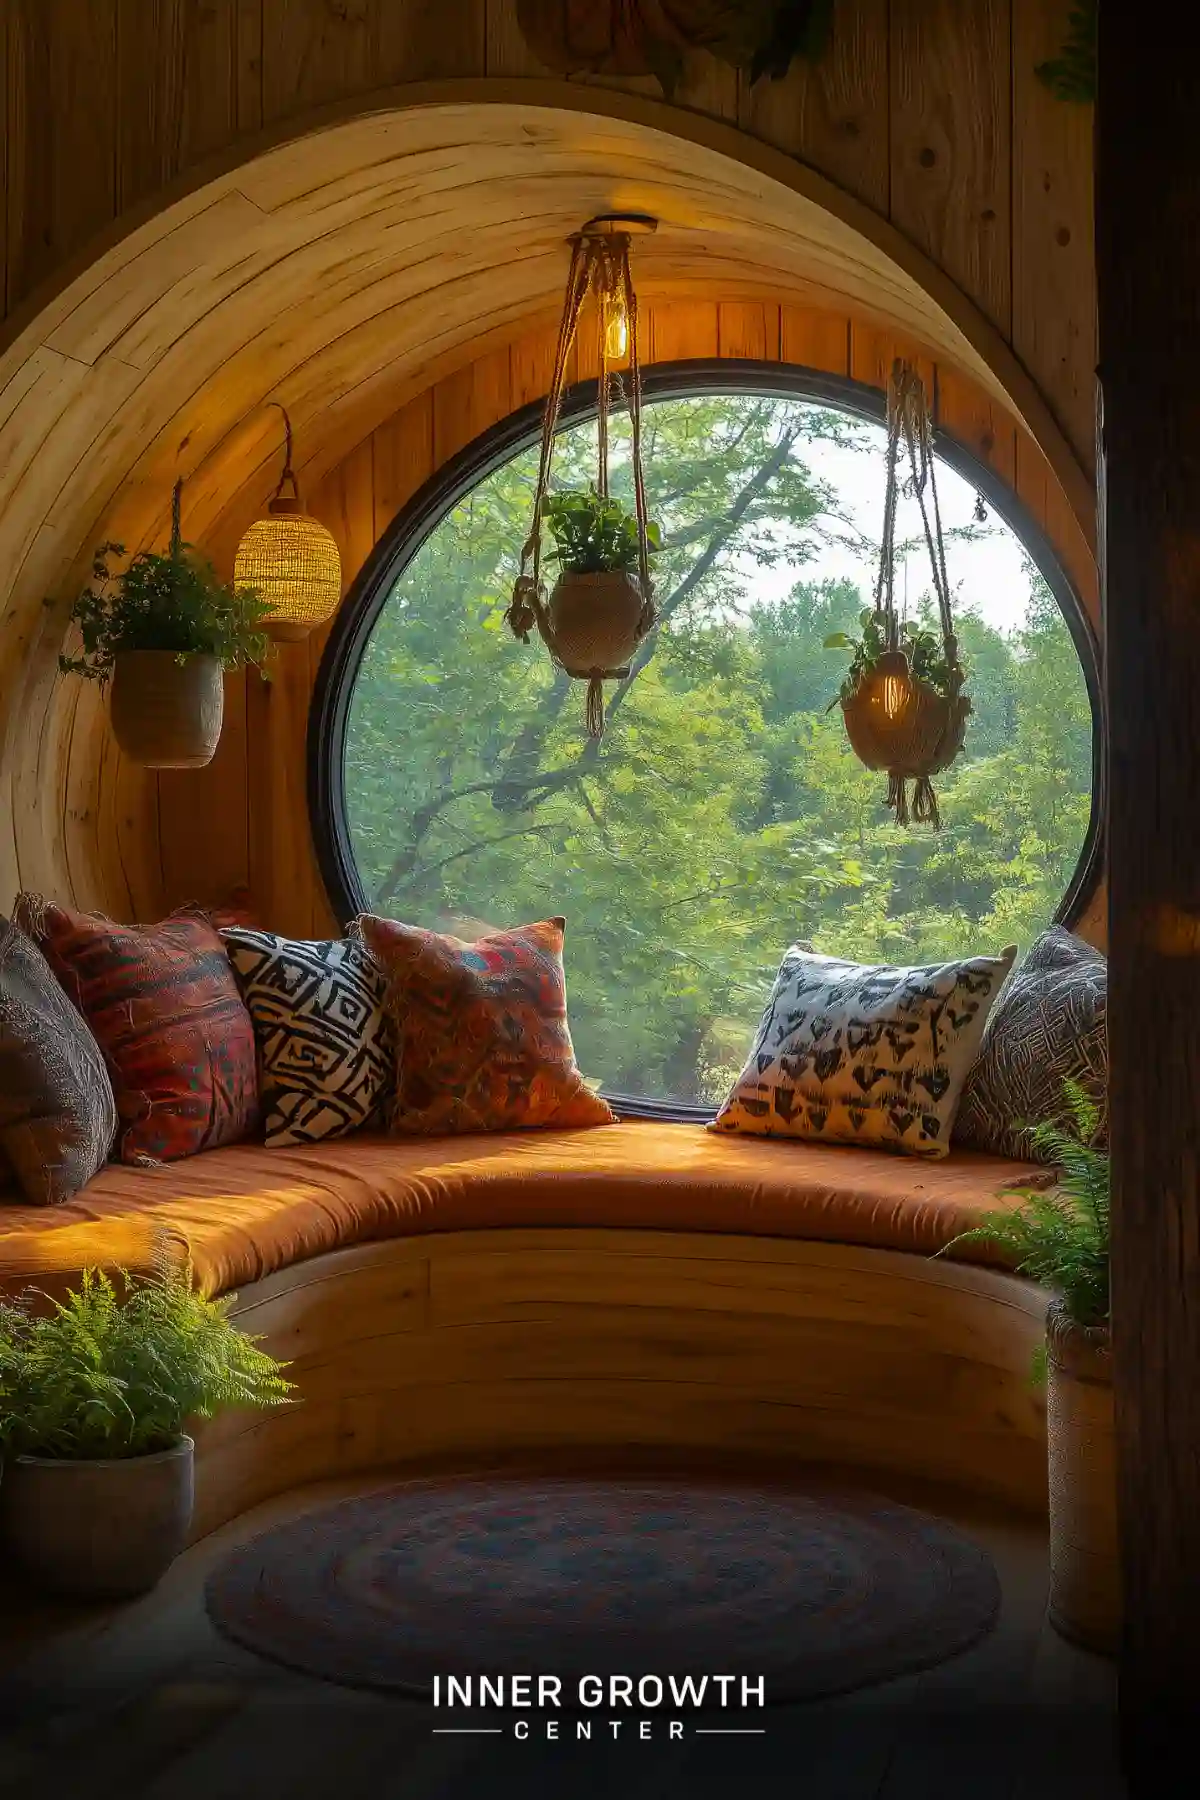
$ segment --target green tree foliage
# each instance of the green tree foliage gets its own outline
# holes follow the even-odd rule
[[[1026,941],[1049,921],[1077,860],[1090,812],[1091,722],[1083,675],[1062,615],[1032,566],[1026,624],[1008,636],[971,614],[958,621],[974,706],[966,756],[938,781],[945,828],[938,834],[898,830],[883,803],[886,783],[854,759],[835,706],[846,654],[822,648],[827,636],[855,630],[868,599],[852,581],[803,578],[825,541],[853,539],[853,528],[817,474],[822,443],[877,453],[877,439],[840,412],[772,397],[727,396],[656,403],[645,410],[647,495],[663,541],[654,566],[659,621],[624,681],[610,686],[604,739],[585,738],[581,688],[553,668],[543,648],[516,643],[503,620],[533,504],[537,452],[526,452],[482,482],[432,533],[399,579],[368,644],[352,701],[345,752],[350,835],[370,906],[459,936],[564,913],[571,1023],[582,1068],[610,1091],[714,1103],[738,1070],[783,950],[798,938],[861,960],[924,961]],[[581,489],[594,468],[594,427],[561,434],[554,472],[561,489]],[[762,571],[784,568],[799,576],[783,600],[756,599]],[[627,443],[615,443],[613,489],[630,501]]]

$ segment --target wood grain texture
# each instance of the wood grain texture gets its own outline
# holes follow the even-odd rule
[[[1013,111],[1012,338],[1016,351],[1034,371],[1054,410],[1089,470],[1094,468],[1094,439],[1096,334],[1093,205],[1093,108],[1057,100],[1033,72],[1039,64],[1057,53],[1066,35],[1074,0],[1013,0]]]
[[[369,89],[372,84],[376,46],[377,8],[373,0],[279,0],[263,0],[262,54],[264,122],[284,117],[303,107],[316,105]]]
[[[1200,384],[1194,359],[1194,297],[1200,277],[1194,79],[1186,61],[1160,58],[1136,13],[1101,7],[1097,117],[1097,269],[1102,407],[1101,471],[1110,755],[1109,1009],[1112,1173],[1112,1317],[1125,1625],[1120,1671],[1122,1712],[1131,1793],[1162,1792],[1170,1763],[1189,1743],[1200,1579],[1200,1248],[1195,1199],[1200,1140],[1195,1099],[1200,1071],[1194,1020],[1200,1001],[1200,849],[1193,804],[1199,769],[1200,618],[1194,602],[1200,577]]]
[[[182,168],[227,144],[239,129],[239,12],[245,20],[241,0],[117,0],[117,210],[126,210],[172,181]]]
[[[818,64],[796,63],[784,81],[749,84],[705,52],[689,53],[673,110],[725,119],[823,173],[930,248],[977,303],[1007,331],[1006,269],[1013,269],[1012,336],[1019,353],[1045,388],[1078,453],[1091,465],[1088,395],[1093,361],[1089,109],[1061,105],[1034,79],[1033,67],[1060,39],[1070,0],[999,0],[967,8],[946,0],[850,0],[836,9],[832,39]],[[366,99],[389,84],[441,77],[540,78],[550,73],[524,43],[513,0],[86,0],[7,0],[10,46],[6,223],[11,229],[5,293],[13,306],[126,207],[268,121],[298,120],[313,105]],[[599,85],[656,98],[658,84],[648,77],[604,77]],[[940,160],[928,170],[912,160],[931,148]],[[1011,232],[1003,192],[1013,193]]]
[[[739,113],[742,127],[817,168],[841,186],[886,215],[890,190],[889,95],[889,0],[856,0],[856,4],[835,7],[829,46],[816,64],[797,61],[782,80],[743,84]]]
[[[11,301],[24,296],[116,215],[117,0],[97,0],[81,7],[76,0],[9,0],[7,8],[9,77],[7,194],[8,218],[7,290]]]
[[[1012,311],[1010,252],[1011,209],[1010,0],[977,0],[968,9],[954,0],[891,0],[890,117],[891,164],[890,215],[895,222],[973,296],[992,322],[1007,333]]]
[[[97,542],[112,536],[133,549],[162,539],[172,480],[187,476],[188,532],[226,558],[272,487],[278,464],[276,398],[287,403],[297,426],[302,478],[313,491],[404,404],[433,383],[453,383],[433,402],[435,454],[448,454],[514,403],[518,366],[512,347],[527,321],[554,316],[569,230],[603,204],[642,203],[663,222],[638,259],[653,358],[716,354],[724,346],[771,355],[798,313],[852,316],[877,345],[909,341],[958,370],[1039,436],[1079,518],[1091,505],[1085,479],[1024,371],[946,277],[873,214],[781,154],[698,113],[635,101],[615,91],[497,83],[415,91],[423,104],[340,122],[234,165],[107,247],[27,321],[0,360],[0,596],[7,628],[0,668],[0,773],[14,810],[0,846],[5,894],[22,884],[123,911],[152,890],[158,848],[134,852],[132,836],[162,798],[112,761],[102,707],[64,699],[56,665],[67,610]],[[120,180],[134,190],[143,153],[163,167],[191,153],[166,128],[208,136],[222,117],[270,116],[356,82],[375,56],[380,13],[366,0],[333,9],[243,0],[202,29],[195,9],[158,0],[143,14],[175,47],[144,107],[129,118],[127,151],[106,138],[108,205]],[[247,790],[260,862],[278,845],[281,892],[308,866],[307,828],[269,799],[255,760],[260,731],[283,768],[303,743],[309,676],[296,668],[275,696],[247,688]],[[45,24],[59,12],[18,10],[9,39],[9,117],[30,102],[29,57],[55,69],[67,53]],[[70,45],[76,76],[105,17],[112,20],[111,58],[128,51],[130,83],[143,64],[120,20],[143,17],[130,0],[122,13],[103,2],[90,16],[86,43]],[[189,108],[227,52],[237,60],[206,100],[205,123],[188,126]],[[244,829],[240,816],[218,860],[234,867]],[[41,161],[49,217],[54,218],[55,165]],[[288,794],[300,805],[304,780],[288,767]],[[532,362],[519,370],[523,395],[535,384]],[[12,192],[32,192],[29,170]]]
[[[834,1459],[950,1483],[1041,1515],[1046,1493],[1044,1408],[1028,1381],[1029,1358],[1043,1331],[1045,1294],[1019,1278],[893,1252],[735,1236],[707,1239],[676,1233],[525,1229],[392,1240],[317,1257],[241,1290],[232,1315],[273,1353],[288,1358],[303,1401],[283,1413],[226,1415],[198,1432],[196,1537],[285,1487],[326,1476],[439,1457],[485,1458],[517,1451],[607,1446],[802,1461]]]

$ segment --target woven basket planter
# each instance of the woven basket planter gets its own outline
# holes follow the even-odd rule
[[[1117,1517],[1111,1352],[1106,1330],[1080,1327],[1056,1301],[1050,1308],[1047,1324],[1048,1374],[1047,1399],[1051,1560],[1050,1621],[1061,1635],[1087,1649],[1111,1656],[1117,1650],[1121,1621],[1121,1601]]]
[[[210,763],[219,741],[223,720],[224,686],[222,663],[216,656],[194,654],[181,663],[170,651],[141,650],[125,652],[116,657],[110,692],[110,714],[113,731],[122,752],[132,761],[150,768],[192,768]]]
[[[586,573],[566,571],[559,577],[548,601],[546,641],[555,658],[569,675],[580,680],[595,677],[613,679],[627,674],[630,661],[643,635],[644,599],[637,581],[625,571]]]
[[[970,702],[958,696],[953,700],[939,693],[929,682],[911,676],[903,651],[882,656],[842,706],[847,735],[854,752],[865,767],[909,779],[933,776],[948,767],[963,747]],[[900,711],[890,714],[885,702],[886,684],[895,678],[904,681],[907,699]]]

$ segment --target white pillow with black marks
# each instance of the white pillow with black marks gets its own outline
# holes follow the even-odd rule
[[[927,1158],[943,1158],[949,1150],[954,1119],[967,1075],[978,1053],[988,1014],[1014,961],[1014,946],[997,955],[913,968],[856,964],[793,945],[785,955],[747,1062],[710,1128],[714,1130],[883,1148]]]
[[[395,1080],[394,1032],[384,1007],[386,976],[364,945],[355,938],[324,941],[293,940],[263,931],[233,926],[221,934],[255,1031],[266,1147],[276,1148],[324,1141],[378,1125]]]

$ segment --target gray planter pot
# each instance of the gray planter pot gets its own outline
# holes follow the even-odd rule
[[[76,1461],[25,1456],[6,1459],[0,1490],[0,1516],[5,1547],[32,1582],[60,1594],[89,1599],[130,1598],[150,1590],[185,1546],[193,1508],[193,1441],[185,1435],[174,1448],[155,1454],[123,1459]]]
[[[1051,1579],[1048,1617],[1057,1631],[1067,1639],[1100,1654],[1115,1655],[1119,1644],[1122,1614],[1117,1508],[1111,1345],[1107,1331],[1075,1325],[1059,1301],[1050,1306],[1047,1335],[1048,1361],[1047,1418],[1048,1423]]]

